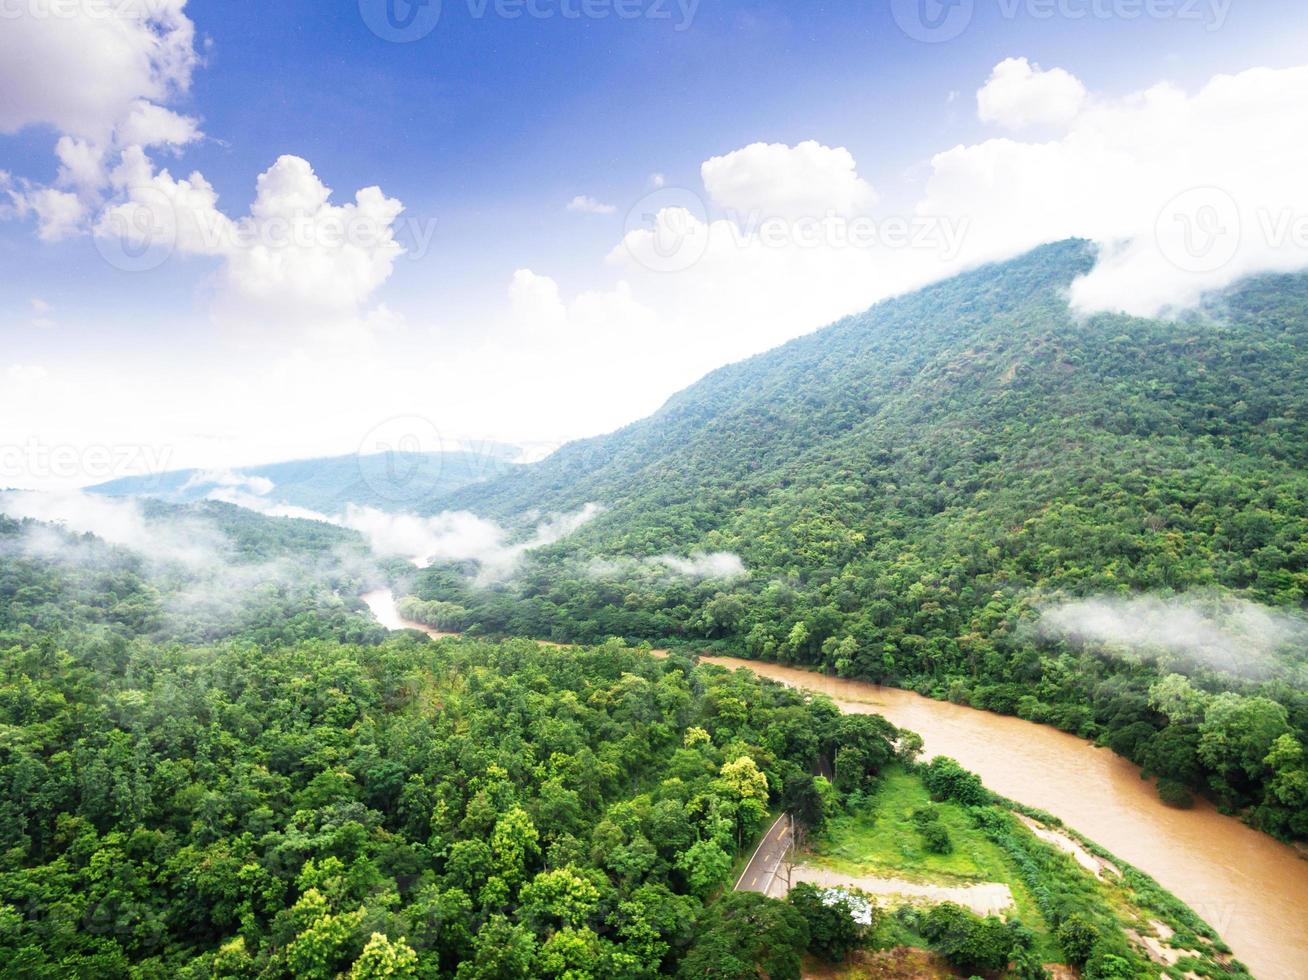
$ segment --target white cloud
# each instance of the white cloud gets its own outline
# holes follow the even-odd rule
[[[5,373],[6,380],[13,388],[30,387],[38,385],[49,377],[48,371],[43,367],[36,365],[13,364],[7,367]]]
[[[1009,58],[995,66],[986,84],[977,92],[978,115],[982,121],[995,123],[1009,129],[1017,130],[1033,126],[1056,126],[1068,124],[1078,115],[1087,100],[1087,91],[1078,78],[1061,68],[1045,70],[1023,58]]]
[[[693,579],[735,580],[746,576],[747,572],[744,563],[738,555],[727,552],[716,552],[712,553],[696,553],[686,558],[670,555],[659,556],[653,560],[679,575]]]
[[[654,189],[660,189],[666,186],[667,178],[663,173],[655,172],[650,175],[649,180],[650,187]]]
[[[56,144],[56,155],[60,162],[58,182],[61,186],[73,187],[83,196],[89,199],[98,194],[108,181],[105,169],[105,149],[89,141],[63,135]]]
[[[16,491],[0,493],[0,512],[17,519],[25,518],[64,526],[73,532],[93,534],[105,541],[140,553],[155,561],[179,564],[194,570],[211,566],[218,556],[230,550],[224,538],[210,523],[195,519],[182,518],[165,521],[149,521],[137,501],[101,497],[75,492],[48,492]]]
[[[1205,294],[1261,271],[1289,271],[1308,267],[1308,243],[1296,242],[1294,232],[1308,216],[1308,112],[1308,66],[1281,70],[1262,68],[1216,77],[1193,95],[1167,83],[1115,100],[1096,100],[1079,114],[1060,139],[1038,143],[999,138],[937,154],[920,213],[972,216],[972,227],[962,259],[966,264],[1009,257],[1042,243],[1080,235],[1107,246],[1102,261],[1072,289],[1072,302],[1081,311],[1116,310],[1150,316],[1193,305]]]
[[[87,213],[87,207],[76,194],[51,188],[42,188],[24,195],[20,208],[30,209],[38,218],[38,237],[46,242],[56,242],[77,234]]]
[[[34,125],[48,125],[61,134],[54,149],[60,165],[54,186],[22,178],[8,181],[6,190],[14,203],[7,216],[36,216],[40,239],[53,242],[86,231],[89,218],[102,206],[112,160],[134,147],[181,146],[200,138],[198,121],[161,105],[186,93],[199,60],[194,49],[194,26],[184,13],[186,0],[114,0],[110,2],[36,0],[14,6],[4,14],[0,48],[0,133],[13,133]]]
[[[116,0],[112,3],[75,3],[10,5],[0,40],[0,132],[14,133],[30,125],[47,124],[61,132],[106,143],[114,127],[143,99],[161,103],[187,90],[198,59],[193,47],[194,26],[185,15],[186,0]]]
[[[604,203],[588,195],[579,195],[571,200],[567,206],[568,211],[600,215],[614,215],[618,209],[613,205]]]
[[[549,277],[539,275],[528,269],[515,270],[509,289],[510,303],[514,318],[531,328],[560,325],[566,321],[566,312],[557,282]]]
[[[128,115],[118,128],[116,136],[119,145],[149,147],[161,145],[182,146],[194,141],[200,137],[197,120],[176,113],[161,106],[139,99],[133,105]]]
[[[756,214],[787,217],[821,216],[830,212],[845,215],[861,212],[876,203],[877,196],[872,187],[858,175],[855,161],[848,149],[827,147],[814,141],[806,141],[792,147],[782,144],[755,143],[727,154],[709,159],[701,167],[702,180],[713,202],[735,215]]]
[[[366,315],[363,306],[392,273],[394,262],[405,251],[395,237],[395,224],[404,206],[374,186],[357,191],[353,203],[331,204],[331,193],[305,159],[285,155],[258,178],[256,196],[249,215],[235,220],[219,210],[217,193],[203,175],[194,172],[188,179],[174,179],[166,169],[157,173],[139,148],[127,153],[112,178],[123,199],[103,212],[95,234],[139,248],[152,241],[170,244],[182,254],[221,258],[217,302],[218,314],[248,323],[303,321],[319,323],[325,314],[353,322]]]

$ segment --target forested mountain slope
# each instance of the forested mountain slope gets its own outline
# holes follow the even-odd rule
[[[560,545],[533,554],[518,582],[496,591],[469,589],[455,569],[433,568],[416,587],[422,598],[455,601],[466,625],[564,639],[628,638],[716,645],[758,656],[811,663],[1053,723],[1110,744],[1176,782],[1206,786],[1233,806],[1263,806],[1262,825],[1281,831],[1308,805],[1308,794],[1283,786],[1276,800],[1264,795],[1281,773],[1302,773],[1302,749],[1288,745],[1274,764],[1263,759],[1281,734],[1308,730],[1300,644],[1248,664],[1189,661],[1163,621],[1159,650],[1107,650],[1040,633],[1039,611],[1074,596],[1182,595],[1213,623],[1265,607],[1302,607],[1308,579],[1308,277],[1263,277],[1176,323],[1108,315],[1077,318],[1065,302],[1066,288],[1095,261],[1089,245],[1070,240],[896,299],[769,353],[716,372],[674,398],[655,416],[607,437],[573,444],[537,466],[434,502],[434,509],[465,507],[502,518],[599,502],[607,511]],[[1205,698],[1232,689],[1244,699],[1212,708],[1217,726],[1229,707],[1261,733],[1234,755],[1203,739]],[[1199,704],[1166,712],[1154,685],[1170,670],[1183,670],[1201,690]],[[749,574],[728,580],[674,564],[698,552],[738,554]],[[1301,637],[1293,617],[1278,637]]]

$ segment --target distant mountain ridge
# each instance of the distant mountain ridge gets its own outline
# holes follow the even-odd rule
[[[143,497],[179,504],[211,499],[295,508],[328,515],[339,514],[349,504],[389,511],[413,510],[420,503],[502,475],[519,465],[512,461],[519,451],[515,447],[495,444],[477,452],[465,451],[422,453],[393,451],[369,455],[351,455],[282,462],[220,471],[191,469],[118,479],[87,488],[87,492],[110,497]]]

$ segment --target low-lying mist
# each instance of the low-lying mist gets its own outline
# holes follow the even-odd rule
[[[272,608],[346,612],[361,591],[386,579],[363,541],[347,531],[304,524],[280,526],[257,514],[205,505],[187,508],[92,496],[75,492],[45,493],[23,491],[0,493],[0,514],[30,522],[6,545],[13,556],[47,562],[68,569],[94,573],[129,565],[152,587],[151,597],[162,617],[162,632],[176,638],[208,639],[227,634]]]
[[[1277,654],[1308,645],[1308,619],[1294,611],[1268,607],[1247,600],[1210,593],[1173,596],[1093,597],[1041,608],[1036,629],[1041,638],[1103,648],[1104,653],[1162,661],[1179,668],[1200,666],[1247,678],[1266,677],[1282,663]]]
[[[628,578],[639,575],[675,576],[693,581],[711,580],[729,582],[748,577],[748,572],[743,561],[738,555],[728,552],[696,552],[685,558],[670,554],[665,554],[644,558],[593,559],[587,566],[587,571],[593,578]]]
[[[598,504],[588,503],[575,513],[551,516],[540,521],[527,539],[516,541],[505,527],[467,512],[446,512],[431,517],[389,513],[370,508],[350,505],[337,522],[363,534],[376,554],[405,557],[421,568],[437,562],[475,561],[479,567],[476,583],[484,585],[505,581],[516,573],[527,553],[561,541],[602,512]]]

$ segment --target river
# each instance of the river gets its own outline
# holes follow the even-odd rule
[[[728,668],[742,668],[791,686],[828,695],[847,713],[877,713],[923,737],[926,755],[948,755],[979,775],[991,790],[1055,815],[1076,830],[1153,877],[1215,928],[1258,980],[1308,980],[1308,863],[1292,849],[1199,801],[1192,810],[1178,810],[1162,805],[1153,787],[1128,760],[1054,728],[928,698],[909,692],[772,664],[721,657],[702,658]],[[435,632],[401,620],[389,593],[373,593],[364,598],[384,626]]]

